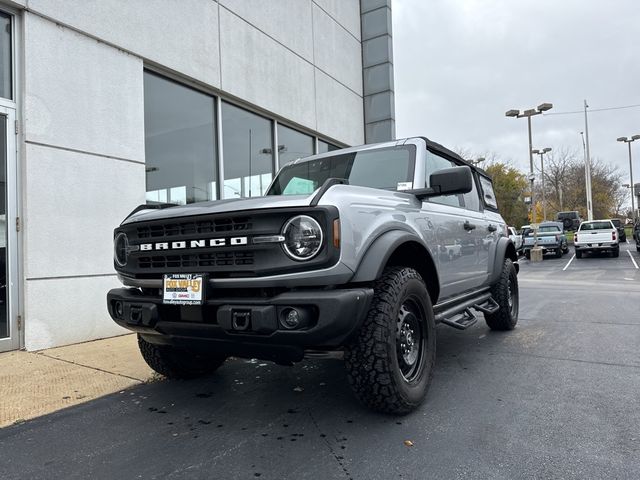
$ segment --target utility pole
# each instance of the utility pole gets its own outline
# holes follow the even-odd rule
[[[585,98],[584,103],[585,131],[586,136],[585,159],[585,183],[586,187],[587,207],[588,220],[590,221],[593,220],[592,187],[591,184],[591,166],[590,147],[589,142],[588,125],[587,110],[588,106]]]

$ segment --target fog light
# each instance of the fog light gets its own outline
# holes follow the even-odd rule
[[[114,302],[114,310],[115,316],[121,319],[125,316],[124,315],[123,303],[119,301]]]
[[[300,313],[296,310],[291,308],[283,312],[282,323],[285,328],[290,329],[295,329],[300,323]]]

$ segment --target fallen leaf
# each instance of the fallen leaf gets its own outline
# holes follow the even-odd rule
[[[293,391],[298,392],[302,392],[304,389],[302,387],[298,386],[294,388]]]
[[[406,440],[403,442],[405,446],[410,447],[414,446],[414,443],[410,440]]]

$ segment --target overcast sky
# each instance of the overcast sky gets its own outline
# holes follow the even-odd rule
[[[640,4],[634,0],[393,0],[393,26],[397,137],[424,135],[452,149],[463,148],[480,154],[489,150],[528,172],[527,119],[506,118],[504,114],[506,110],[532,108],[544,102],[554,103],[553,113],[581,110],[586,98],[591,110],[640,104]],[[592,155],[617,165],[628,181],[628,153],[626,145],[616,142],[616,137],[640,134],[640,107],[589,113],[589,133]],[[571,147],[582,153],[580,131],[584,131],[584,115],[556,115],[533,116],[533,147]],[[634,143],[634,182],[640,182],[640,141]]]

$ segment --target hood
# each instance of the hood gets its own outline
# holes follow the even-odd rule
[[[181,217],[231,212],[239,214],[245,211],[264,209],[296,207],[302,207],[309,206],[314,194],[308,195],[269,196],[235,199],[219,200],[158,209],[147,209],[141,210],[123,221],[122,225],[131,223],[169,218],[173,219]]]

